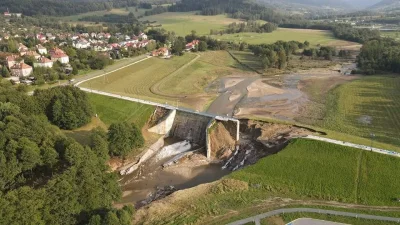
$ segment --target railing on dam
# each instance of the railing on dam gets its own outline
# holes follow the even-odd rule
[[[121,99],[125,100],[154,106],[158,107],[162,107],[171,110],[175,110],[179,111],[198,115],[211,118],[222,121],[231,121],[236,123],[237,125],[237,129],[236,138],[237,142],[239,139],[240,121],[237,119],[230,117],[221,116],[213,114],[203,112],[195,111],[190,109],[182,108],[177,107],[166,104],[158,103],[140,99],[129,97],[119,95],[101,91],[85,88],[77,86],[78,84],[74,86],[76,86],[81,89],[83,91],[97,94],[112,97]]]

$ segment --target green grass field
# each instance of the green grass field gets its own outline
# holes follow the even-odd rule
[[[357,43],[348,42],[336,39],[330,31],[315,30],[299,29],[292,29],[280,28],[275,31],[271,33],[241,33],[233,34],[215,35],[211,36],[216,39],[226,41],[245,42],[249,44],[270,44],[280,40],[285,41],[297,41],[301,42],[308,41],[314,46],[318,44],[323,45],[331,45],[340,46],[353,45]]]
[[[321,199],[329,201],[336,201],[372,205],[394,205],[399,206],[399,203],[393,200],[400,197],[398,191],[400,187],[400,182],[395,182],[400,176],[397,172],[400,168],[400,159],[383,155],[332,144],[309,140],[298,139],[293,141],[280,153],[261,159],[258,163],[231,174],[229,177],[247,182],[251,185],[259,185],[262,189],[280,196],[296,198],[302,198]]]
[[[400,178],[400,159],[375,153],[312,140],[296,139],[279,153],[261,159],[255,164],[234,172],[221,180],[211,184],[202,185],[179,193],[169,199],[163,200],[160,204],[154,203],[151,207],[148,215],[141,214],[136,222],[145,221],[151,224],[157,224],[163,221],[172,221],[176,224],[223,224],[270,211],[284,207],[310,207],[388,216],[399,217],[400,213],[394,209],[383,212],[378,210],[350,208],[332,208],[331,201],[377,206],[382,205],[399,207],[400,203],[392,199],[399,198]],[[293,202],[281,199],[275,200],[277,196],[286,199],[293,199]]]
[[[182,98],[186,96],[195,98],[188,102],[181,101],[184,106],[197,108],[194,105],[198,106],[196,96],[200,94],[205,94],[204,89],[209,83],[219,77],[229,75],[239,71],[243,74],[247,73],[226,51],[211,51],[197,54],[186,53],[183,57],[174,57],[168,60],[155,57],[130,66],[103,77],[98,78],[84,83],[81,86],[97,90],[105,91],[126,96],[134,97],[162,103],[169,102],[171,105],[176,103],[175,95]],[[199,100],[204,101],[204,99]]]
[[[356,218],[337,216],[320,214],[314,213],[289,213],[275,217],[263,219],[261,222],[262,225],[281,225],[278,222],[282,221],[286,223],[292,222],[293,221],[299,218],[311,218],[320,220],[331,221],[339,223],[342,223],[356,225],[392,225],[397,224],[399,223],[392,222],[388,222],[373,220],[371,220]]]
[[[396,39],[394,40],[400,41],[400,32],[390,31],[392,32],[381,32],[381,36]]]
[[[324,128],[340,132],[358,136],[370,139],[372,132],[375,136],[374,140],[398,146],[400,146],[400,104],[398,100],[400,97],[400,77],[382,76],[367,77],[343,84],[334,89],[328,94],[326,106],[326,113],[323,121],[315,124]]]
[[[196,31],[198,35],[209,35],[211,29],[216,30],[220,30],[225,28],[229,24],[235,22],[240,22],[237,19],[229,18],[225,15],[208,16],[196,15],[196,12],[169,12],[156,15],[149,16],[141,18],[140,20],[145,21],[145,20],[152,21],[157,21],[152,25],[157,25],[161,24],[161,27],[168,31],[172,31],[179,35],[184,36],[190,34],[192,30]]]
[[[90,12],[74,15],[62,17],[57,17],[57,19],[64,21],[72,22],[76,22],[80,20],[79,19],[89,16],[103,16],[107,14],[112,14],[127,15],[131,12],[137,17],[143,15],[145,15],[144,14],[146,10],[144,9],[138,9],[137,13],[134,7],[129,7],[127,11],[126,8],[116,8],[109,11],[104,10],[102,11],[96,11]]]
[[[138,103],[128,101],[101,95],[93,94],[88,93],[89,99],[93,106],[95,112],[101,120],[108,126],[112,123],[125,121],[135,123],[139,127],[143,127],[154,111],[155,107]]]

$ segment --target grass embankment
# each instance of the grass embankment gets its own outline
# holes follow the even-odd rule
[[[148,120],[155,109],[155,106],[146,105],[139,103],[124,100],[95,94],[89,94],[89,99],[93,106],[95,112],[101,120],[108,126],[112,123],[125,121],[135,123],[139,127],[143,127]]]
[[[289,213],[282,215],[273,217],[264,219],[265,220],[261,220],[261,225],[279,225],[286,224],[295,220],[299,218],[311,218],[321,220],[339,222],[337,223],[342,223],[356,225],[390,225],[399,224],[395,222],[380,221],[376,220],[370,220],[357,218],[347,217],[328,215],[313,213]]]
[[[156,23],[152,24],[153,26],[162,25],[160,26],[168,31],[174,31],[177,35],[184,36],[190,34],[192,30],[196,31],[198,35],[209,35],[211,29],[216,30],[221,30],[226,28],[230,24],[234,22],[241,22],[236,19],[230,18],[226,15],[205,16],[201,15],[196,15],[196,12],[170,12],[149,16],[144,17],[139,20],[146,21],[156,21]]]
[[[364,138],[371,139],[371,133],[375,134],[374,140],[398,146],[400,146],[400,91],[400,77],[396,76],[373,76],[367,77],[343,84],[330,91],[326,100],[326,112],[323,120],[316,123],[317,126],[343,133],[359,136]]]
[[[256,164],[234,172],[221,181],[209,185],[205,185],[181,192],[158,203],[153,203],[147,212],[152,212],[146,215],[143,211],[139,211],[136,220],[148,220],[148,223],[158,224],[162,221],[172,221],[176,224],[194,223],[203,224],[223,224],[282,207],[282,205],[292,206],[306,205],[313,203],[312,207],[319,207],[325,203],[329,205],[331,201],[335,201],[368,205],[379,205],[400,206],[393,198],[399,198],[398,191],[400,187],[400,182],[395,182],[400,178],[400,174],[396,172],[400,169],[400,159],[383,155],[317,141],[300,139],[292,141],[282,152],[262,159]],[[380,212],[370,210],[367,214],[399,216],[399,213]],[[274,200],[274,197],[290,198],[294,200]],[[346,211],[350,209],[339,208],[335,210]]]
[[[205,93],[204,88],[212,81],[219,77],[229,75],[238,72],[242,73],[246,72],[226,51],[207,51],[209,52],[199,53],[200,57],[195,54],[187,53],[183,56],[177,57],[167,60],[154,57],[139,63],[130,66],[103,77],[91,80],[82,84],[83,87],[99,90],[126,96],[150,100],[155,102],[175,104],[176,102],[175,96],[183,98]],[[196,104],[197,98],[192,101],[184,104],[189,107]]]
[[[333,36],[332,32],[328,31],[317,30],[299,29],[292,29],[280,28],[275,31],[271,33],[239,33],[233,34],[215,35],[211,36],[216,39],[226,41],[245,42],[249,44],[270,44],[280,40],[283,41],[298,41],[300,42],[309,41],[312,46],[320,45],[341,46],[356,45],[357,43],[339,40]]]

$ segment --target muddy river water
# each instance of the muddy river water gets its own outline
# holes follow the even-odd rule
[[[197,165],[189,161],[163,168],[163,164],[170,160],[174,156],[158,161],[156,156],[154,156],[140,166],[138,170],[130,174],[122,176],[120,179],[120,183],[123,193],[122,201],[118,202],[124,204],[131,203],[135,204],[143,200],[156,191],[157,187],[173,186],[178,190],[189,188],[205,183],[216,181],[229,173],[230,171],[221,169],[222,165],[218,164],[209,164],[205,162],[205,157],[198,154],[199,159],[196,159]],[[170,145],[175,144],[170,139],[166,145]]]

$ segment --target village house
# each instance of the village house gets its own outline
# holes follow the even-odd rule
[[[10,68],[11,72],[12,75],[16,77],[26,77],[32,74],[33,70],[32,67],[22,62],[14,65]]]
[[[160,48],[156,50],[151,53],[152,56],[161,56],[165,57],[170,55],[168,48],[164,47],[162,48]]]
[[[77,48],[78,49],[86,49],[90,47],[90,42],[89,42],[85,39],[79,39],[78,41],[74,42],[73,43],[73,47]]]
[[[20,62],[24,62],[23,58],[22,60],[18,55],[12,55],[7,57],[6,56],[7,66],[9,68],[10,68],[16,64]]]
[[[53,66],[53,61],[52,61],[49,59],[45,57],[41,57],[37,60],[39,61],[35,63],[34,64],[35,69],[37,67],[43,67],[52,68]]]
[[[110,33],[106,33],[104,36],[104,38],[108,39],[111,38],[111,34]]]
[[[21,52],[25,52],[29,50],[28,47],[27,47],[21,43],[19,43],[18,51]]]
[[[147,40],[148,38],[148,37],[145,33],[141,32],[143,33],[140,33],[138,37],[139,37],[140,40]]]
[[[90,34],[91,39],[92,38],[96,38],[97,34],[93,32],[91,33]]]
[[[36,45],[36,50],[37,48],[38,53],[43,55],[47,54],[47,49],[43,46],[41,44],[37,44],[39,45]]]
[[[49,51],[49,52],[51,56],[51,59],[53,62],[58,61],[63,64],[69,63],[69,59],[68,55],[66,55],[64,51],[58,48],[54,48]]]
[[[196,48],[200,42],[199,40],[193,40],[193,41],[187,44],[186,45],[185,51],[186,49],[186,51],[190,51]]]
[[[33,56],[37,61],[40,57],[40,56],[37,52],[33,51],[28,51],[26,52],[21,52],[21,56]]]

